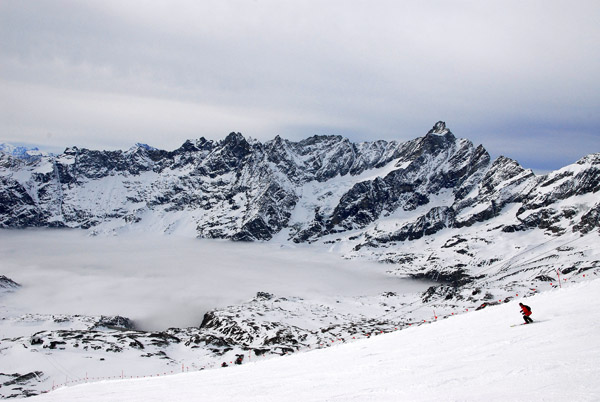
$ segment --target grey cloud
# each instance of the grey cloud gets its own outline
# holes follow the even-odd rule
[[[78,119],[68,112],[68,103],[51,111],[26,111],[20,102],[0,112],[2,140],[14,140],[18,133],[27,132],[30,142],[50,131],[55,133],[54,140],[124,148],[146,136],[156,145],[171,149],[191,137],[220,138],[232,129],[259,139],[300,136],[299,127],[311,128],[304,136],[335,131],[358,141],[378,138],[406,140],[425,133],[436,120],[444,119],[457,135],[485,144],[493,154],[509,154],[517,142],[523,150],[534,143],[539,154],[546,154],[553,167],[560,167],[552,148],[538,149],[545,137],[580,155],[597,149],[599,133],[584,129],[561,130],[586,120],[585,127],[598,126],[600,82],[600,28],[594,19],[600,14],[600,4],[589,1],[503,2],[455,1],[411,2],[317,1],[295,2],[265,1],[212,1],[144,2],[130,1],[76,2],[56,0],[35,2],[5,1],[0,6],[2,98],[23,86],[22,104],[34,101],[36,85],[43,93],[66,89],[74,102],[88,105]],[[121,100],[94,115],[96,97]],[[521,122],[538,124],[537,130],[514,129]],[[541,163],[525,155],[524,164]],[[579,145],[568,141],[575,136],[582,139]],[[498,133],[512,141],[498,141]],[[533,137],[522,133],[535,132]]]
[[[345,261],[329,251],[309,249],[301,246],[296,249],[264,244],[234,244],[229,242],[180,238],[174,236],[156,237],[135,233],[121,233],[118,238],[104,237],[89,237],[85,232],[76,230],[42,230],[0,231],[0,253],[3,257],[3,274],[24,286],[1,301],[13,311],[50,314],[121,315],[127,316],[143,327],[156,330],[174,326],[198,326],[205,312],[250,300],[259,291],[271,292],[279,296],[327,299],[342,296],[376,295],[388,291],[403,293],[422,292],[432,284],[422,281],[400,280],[385,274],[386,266],[372,262]]]

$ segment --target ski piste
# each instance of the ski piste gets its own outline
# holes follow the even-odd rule
[[[257,357],[251,364],[171,375],[122,381],[120,370],[115,381],[95,380],[83,385],[69,386],[36,397],[36,402],[56,402],[75,401],[98,402],[117,399],[142,402],[170,400],[208,400],[212,402],[282,400],[293,402],[334,400],[376,402],[452,400],[474,401],[543,400],[558,402],[572,400],[592,401],[600,392],[597,337],[600,325],[600,279],[585,283],[573,284],[565,289],[537,294],[529,299],[545,325],[527,328],[526,332],[507,330],[507,320],[519,318],[515,314],[517,304],[513,301],[475,312],[453,316],[430,325],[413,326],[404,330],[312,351],[261,361]],[[39,345],[26,349],[19,345],[15,350],[23,356],[30,356],[33,347],[48,351]],[[515,387],[525,376],[527,387]],[[139,367],[146,368],[149,363],[146,359]],[[486,364],[463,364],[482,361]]]

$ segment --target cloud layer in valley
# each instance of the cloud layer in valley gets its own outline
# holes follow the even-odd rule
[[[413,292],[426,290],[428,283],[401,279],[385,274],[386,265],[369,262],[345,261],[335,254],[307,246],[293,248],[274,245],[191,239],[174,236],[146,236],[122,234],[118,237],[89,237],[85,231],[73,230],[1,230],[0,235],[1,274],[23,285],[18,291],[0,297],[0,310],[7,309],[10,314],[38,313],[49,314],[120,315],[130,317],[142,328],[159,330],[173,327],[198,326],[207,310],[249,301],[259,291],[271,292],[279,296],[297,296],[309,299],[334,302],[337,296],[371,296],[388,291]]]

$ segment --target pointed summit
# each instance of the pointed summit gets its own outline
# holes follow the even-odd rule
[[[11,290],[17,289],[18,288],[22,286],[9,278],[3,275],[0,275],[0,289]]]
[[[438,121],[433,127],[427,134],[444,135],[445,135],[452,132],[447,128],[446,127],[446,123],[443,121]]]
[[[129,154],[135,153],[141,151],[141,152],[148,151],[156,151],[157,149],[147,144],[141,143],[137,143],[131,147],[124,153]]]
[[[449,148],[455,144],[456,140],[455,136],[452,133],[446,126],[445,122],[439,120],[433,127],[421,140],[421,146],[427,153],[434,154]]]
[[[251,146],[241,133],[237,132],[232,132],[222,141],[222,145],[226,148],[229,149],[232,154],[239,158],[241,158],[245,156],[251,152],[250,150]]]

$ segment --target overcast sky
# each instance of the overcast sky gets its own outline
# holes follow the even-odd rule
[[[232,130],[263,141],[280,135],[293,141],[316,134],[340,134],[358,142],[379,139],[409,140],[425,134],[437,120],[444,120],[455,135],[484,145],[493,156],[505,155],[539,171],[558,168],[600,149],[600,1],[480,1],[356,1],[250,0],[246,1],[36,0],[1,0],[0,5],[0,142],[35,144],[60,150],[72,145],[98,149],[126,149],[138,141],[171,151],[190,138],[222,139]]]

